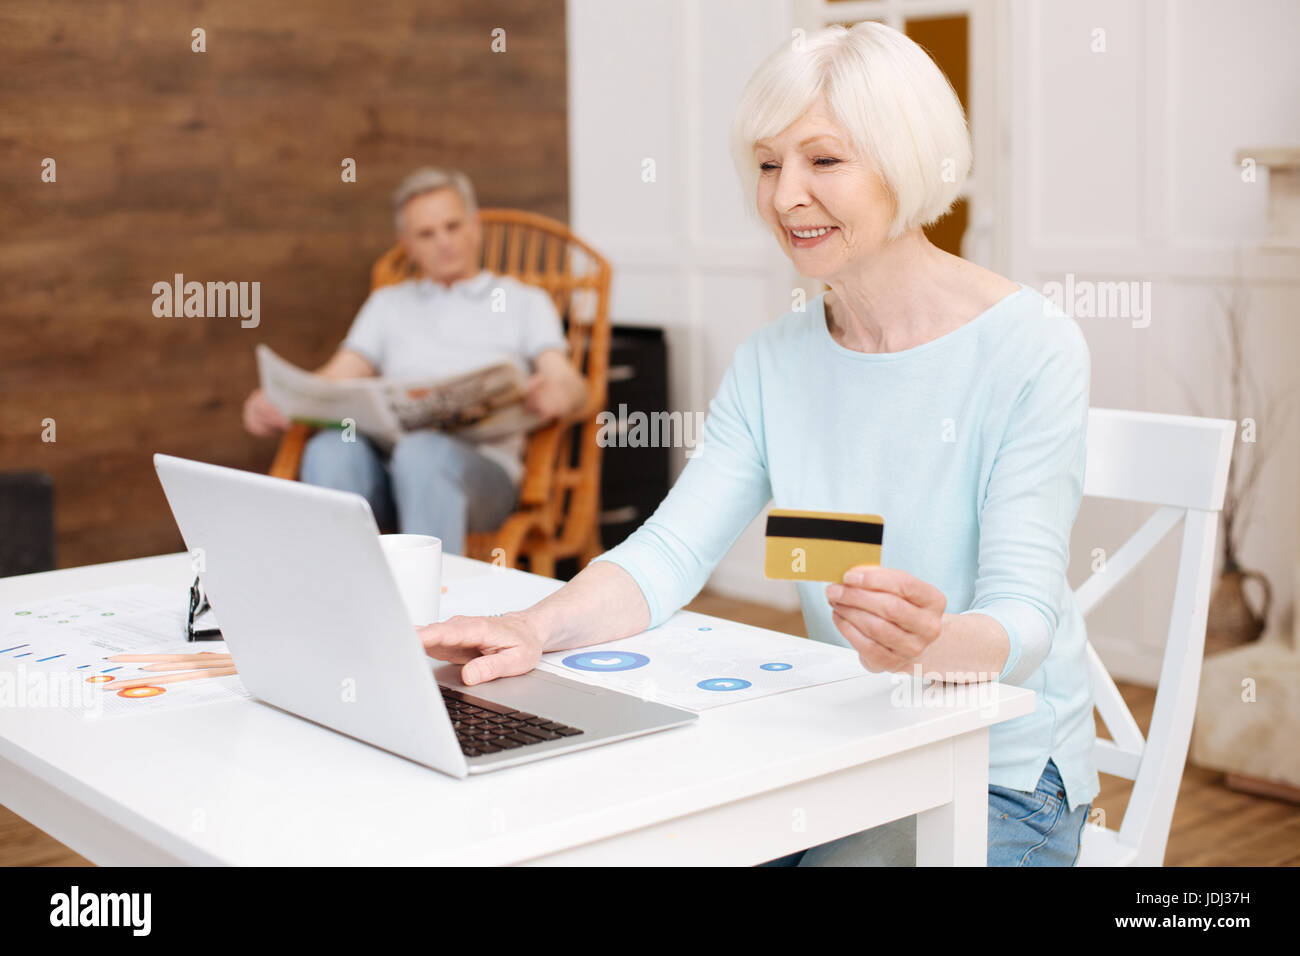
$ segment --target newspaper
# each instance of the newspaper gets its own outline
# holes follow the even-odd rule
[[[263,343],[255,348],[261,386],[269,401],[290,419],[321,427],[341,427],[351,422],[362,433],[388,450],[407,432],[427,428],[440,429],[479,442],[535,429],[546,421],[524,407],[525,387],[522,372],[511,362],[498,362],[451,378],[395,381],[378,378],[327,380],[291,364]]]

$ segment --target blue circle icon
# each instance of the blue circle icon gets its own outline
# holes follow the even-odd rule
[[[701,626],[696,629],[699,631],[710,631],[713,629],[709,626]]]
[[[783,671],[791,669],[793,665],[782,662],[771,662],[760,665],[760,669],[771,671]]]
[[[702,689],[712,691],[731,691],[740,690],[751,686],[751,683],[739,678],[713,678],[701,681],[696,685]]]
[[[564,665],[574,669],[595,672],[622,671],[642,667],[649,663],[649,658],[641,654],[629,652],[586,652],[568,656],[561,661]]]

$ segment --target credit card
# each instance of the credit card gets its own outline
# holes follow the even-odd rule
[[[766,529],[765,578],[786,580],[841,582],[844,574],[855,565],[880,565],[884,522],[882,516],[874,515],[773,508],[768,514]]]

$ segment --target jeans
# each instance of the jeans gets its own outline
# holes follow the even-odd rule
[[[1065,805],[1064,788],[1054,761],[1049,760],[1033,793],[989,785],[987,866],[1073,866],[1078,856],[1082,832],[1091,804],[1081,805],[1071,813]],[[916,819],[913,815],[757,865],[762,866],[915,866]]]
[[[345,443],[341,429],[327,429],[317,432],[305,445],[299,476],[304,483],[355,492],[366,498],[380,528],[398,527],[399,532],[432,535],[441,539],[443,554],[463,554],[467,532],[494,531],[515,509],[520,491],[499,463],[483,455],[466,439],[431,430],[411,432],[399,439],[387,460],[364,435]]]

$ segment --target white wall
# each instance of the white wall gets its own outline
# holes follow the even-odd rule
[[[1247,338],[1249,361],[1266,389],[1295,386],[1300,343],[1296,296],[1300,282],[1300,249],[1263,251],[1255,243],[1266,232],[1266,173],[1254,184],[1243,183],[1235,157],[1239,148],[1300,142],[1300,74],[1293,43],[1300,32],[1300,5],[1286,0],[1249,0],[1232,4],[1195,0],[1091,0],[1087,3],[1018,0],[1005,6],[1010,69],[1005,100],[1009,149],[1004,194],[1006,273],[1039,288],[1072,272],[1078,280],[1151,282],[1150,326],[1137,329],[1128,318],[1079,318],[1093,357],[1092,405],[1231,418],[1217,298],[1241,268],[1251,300]],[[1155,679],[1167,621],[1177,552],[1176,532],[1150,557],[1147,569],[1125,584],[1088,620],[1092,641],[1115,676]],[[1297,550],[1300,413],[1283,433],[1260,430],[1259,441],[1277,443],[1240,559],[1268,575],[1274,587],[1273,636],[1290,628]],[[1073,533],[1070,581],[1076,585],[1088,575],[1092,548],[1113,552],[1152,509],[1085,501]],[[1104,30],[1105,52],[1092,50],[1097,30]]]
[[[1238,252],[1252,294],[1251,349],[1261,380],[1276,387],[1295,381],[1300,329],[1294,304],[1300,275],[1300,254],[1254,248],[1265,227],[1266,173],[1257,184],[1242,184],[1234,158],[1238,147],[1300,142],[1300,74],[1292,48],[1300,30],[1300,5],[1286,0],[1213,3],[1208,0],[978,0],[971,61],[981,90],[991,77],[989,123],[975,132],[993,147],[994,207],[975,219],[988,229],[991,268],[1037,287],[1073,272],[1079,279],[1151,281],[1154,307],[1150,327],[1137,330],[1124,320],[1079,318],[1093,354],[1092,405],[1227,417],[1226,393],[1213,394],[1223,357],[1214,344],[1215,292],[1232,277]],[[814,0],[624,2],[572,0],[568,4],[572,224],[614,262],[613,319],[617,323],[661,325],[669,331],[671,408],[704,411],[737,344],[753,330],[787,312],[796,277],[770,237],[746,221],[726,142],[731,115],[745,81],[763,57],[822,7]],[[1176,554],[1173,537],[1151,556],[1151,569],[1124,586],[1089,621],[1094,641],[1117,677],[1152,678],[1163,638]],[[1260,440],[1282,442],[1267,474],[1242,558],[1271,577],[1276,592],[1272,630],[1288,626],[1297,555],[1300,412],[1285,435],[1260,434]],[[1116,549],[1150,510],[1085,501],[1073,535],[1070,579],[1076,586],[1087,574],[1092,548]],[[762,578],[761,515],[715,571],[710,587],[797,607],[794,587]],[[920,0],[855,6],[874,15],[922,8]],[[640,181],[645,158],[656,161],[656,182]],[[1189,405],[1178,378],[1197,390],[1202,407]],[[1105,29],[1106,53],[1090,50],[1096,28]]]

